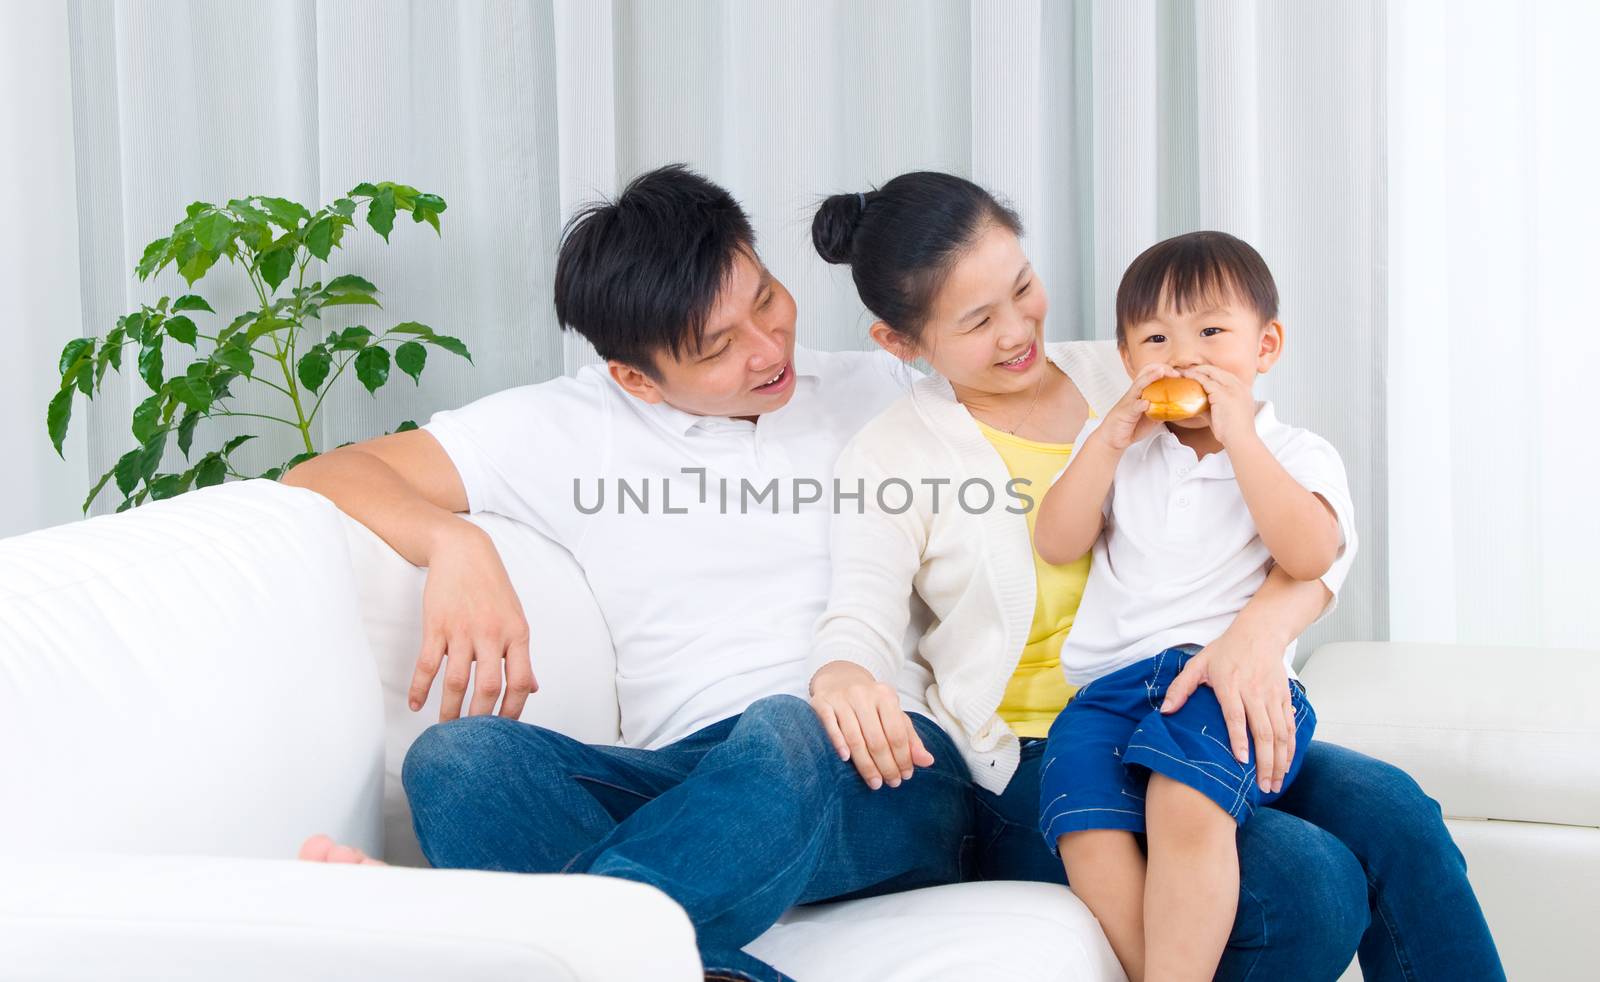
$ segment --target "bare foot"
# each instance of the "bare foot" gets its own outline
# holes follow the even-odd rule
[[[319,833],[308,838],[300,848],[298,858],[304,861],[372,865],[382,866],[387,864],[367,856],[360,850],[352,846],[339,845],[327,835]]]

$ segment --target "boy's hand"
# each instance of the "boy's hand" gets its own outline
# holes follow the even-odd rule
[[[1159,378],[1180,376],[1177,370],[1163,363],[1154,363],[1144,367],[1134,376],[1131,386],[1114,407],[1108,411],[1104,421],[1096,430],[1114,451],[1124,451],[1163,423],[1145,415],[1151,404],[1142,397],[1143,390]]]
[[[898,694],[891,685],[879,682],[862,666],[846,661],[833,661],[818,670],[811,682],[811,704],[841,759],[853,763],[861,777],[875,791],[886,781],[892,788],[911,778],[915,767],[930,767],[935,760],[924,747],[908,715],[901,708]]]
[[[1251,388],[1230,373],[1210,365],[1199,365],[1183,370],[1180,374],[1198,381],[1205,390],[1210,404],[1209,413],[1210,427],[1214,436],[1226,448],[1241,446],[1244,442],[1257,438],[1255,423],[1256,404]]]

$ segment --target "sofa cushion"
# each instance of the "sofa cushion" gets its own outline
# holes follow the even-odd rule
[[[1033,982],[1121,982],[1126,978],[1102,930],[1086,906],[1064,886],[1027,882],[988,881],[934,887],[860,900],[795,908],[745,949],[797,979],[858,979],[876,982],[918,982],[929,979],[1012,979]]]
[[[607,628],[578,565],[564,549],[529,527],[497,515],[481,514],[467,518],[490,534],[522,603],[530,628],[530,659],[540,687],[526,702],[521,720],[557,730],[586,742],[613,745],[620,737],[615,679],[615,657]],[[421,641],[421,602],[426,570],[411,565],[374,533],[354,520],[343,516],[362,621],[382,685],[385,721],[384,860],[415,867],[426,864],[415,838],[400,776],[405,753],[424,729],[438,721],[443,689],[443,671],[436,677],[426,704],[414,713],[406,703]]]
[[[1300,673],[1318,715],[1317,739],[1343,745],[1389,762],[1407,771],[1450,817],[1499,819],[1600,827],[1600,698],[1600,652],[1491,646],[1366,642],[1327,644],[1318,649]]]
[[[209,488],[119,513],[0,541],[0,747],[0,781],[7,803],[0,811],[0,848],[289,857],[311,832],[322,831],[370,850],[379,846],[382,769],[382,713],[377,680],[358,618],[339,512],[319,495],[265,481],[248,481]]]

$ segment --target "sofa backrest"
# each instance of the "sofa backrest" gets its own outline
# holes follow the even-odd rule
[[[0,852],[53,850],[291,857],[308,832],[321,830],[371,849],[379,846],[383,748],[381,694],[358,614],[340,513],[314,493],[262,481],[247,481],[205,489],[120,514],[64,525],[0,541],[0,784],[7,804],[0,811]]]
[[[580,568],[568,552],[528,526],[497,515],[479,514],[467,518],[490,534],[521,601],[531,630],[530,657],[540,690],[529,696],[521,720],[552,728],[586,742],[612,744],[620,738],[613,646],[605,623]],[[362,524],[343,517],[361,618],[382,686],[385,723],[384,858],[393,863],[423,865],[399,776],[406,751],[422,731],[439,720],[443,675],[437,676],[427,703],[417,712],[409,711],[407,696],[420,648],[424,570],[413,566]]]

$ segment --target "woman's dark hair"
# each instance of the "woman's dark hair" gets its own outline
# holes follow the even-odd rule
[[[936,172],[911,172],[895,177],[878,190],[829,196],[818,209],[812,223],[812,241],[819,255],[830,264],[849,264],[861,300],[875,316],[911,339],[917,339],[930,314],[933,302],[949,271],[987,227],[1001,226],[1020,236],[1023,230],[1019,215],[977,184],[955,175]]]
[[[1145,250],[1130,264],[1119,285],[1116,300],[1116,332],[1119,346],[1126,346],[1126,329],[1155,318],[1165,306],[1180,314],[1199,309],[1202,304],[1225,304],[1236,300],[1251,306],[1264,324],[1277,318],[1279,299],[1273,276],[1259,253],[1245,241],[1221,231],[1196,231],[1169,238]]]
[[[555,273],[554,294],[557,322],[587,338],[602,358],[622,362],[656,377],[655,356],[664,348],[674,355],[697,351],[718,293],[740,253],[754,257],[755,238],[749,220],[737,201],[724,189],[681,164],[671,164],[634,178],[614,201],[596,201],[580,209],[564,227]]]

